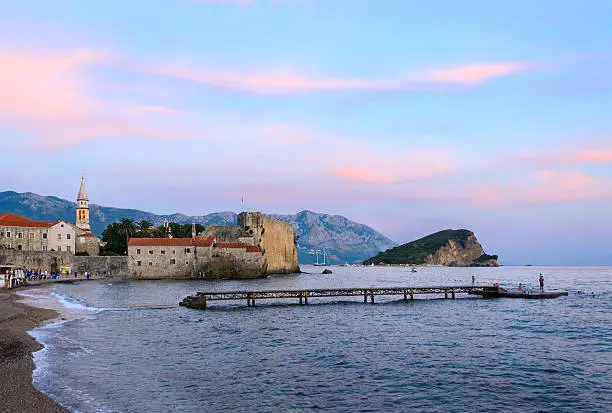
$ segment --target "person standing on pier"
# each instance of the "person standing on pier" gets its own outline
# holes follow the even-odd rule
[[[542,274],[540,272],[539,280],[540,288],[540,292],[544,292],[544,278]]]

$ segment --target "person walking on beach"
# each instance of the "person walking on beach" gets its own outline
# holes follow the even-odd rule
[[[540,292],[544,292],[544,278],[542,274],[540,272],[539,280],[540,288]]]
[[[472,285],[475,285],[475,277],[476,276],[472,275]]]

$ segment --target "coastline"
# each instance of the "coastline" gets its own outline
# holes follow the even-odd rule
[[[67,410],[37,389],[33,384],[33,372],[35,367],[32,353],[41,350],[44,346],[27,333],[45,322],[57,318],[59,314],[54,310],[32,307],[20,302],[22,298],[12,291],[0,291],[0,378],[0,406],[10,412],[34,412],[65,413]]]

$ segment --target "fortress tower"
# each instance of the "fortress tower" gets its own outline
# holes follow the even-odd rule
[[[83,176],[77,199],[76,216],[76,221],[75,223],[77,227],[89,233],[91,230],[89,219],[89,202],[85,185],[84,178]]]

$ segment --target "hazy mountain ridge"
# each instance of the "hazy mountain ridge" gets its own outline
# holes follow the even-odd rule
[[[359,262],[380,252],[398,245],[370,227],[352,221],[342,216],[315,213],[310,211],[303,211],[293,215],[266,214],[274,218],[290,223],[298,236],[298,255],[301,264],[314,263],[314,257],[307,252],[313,249],[326,249],[332,259],[332,263]],[[92,203],[90,207],[90,219],[93,232],[99,235],[109,224],[124,218],[130,218],[136,221],[147,220],[156,225],[162,224],[165,219],[182,224],[195,222],[206,226],[215,225],[235,225],[237,214],[229,211],[208,214],[203,216],[189,216],[178,213],[163,215],[132,209],[99,206]],[[11,212],[32,219],[48,221],[54,221],[59,218],[72,222],[75,218],[76,203],[52,196],[43,196],[32,193],[0,192],[0,213]]]

